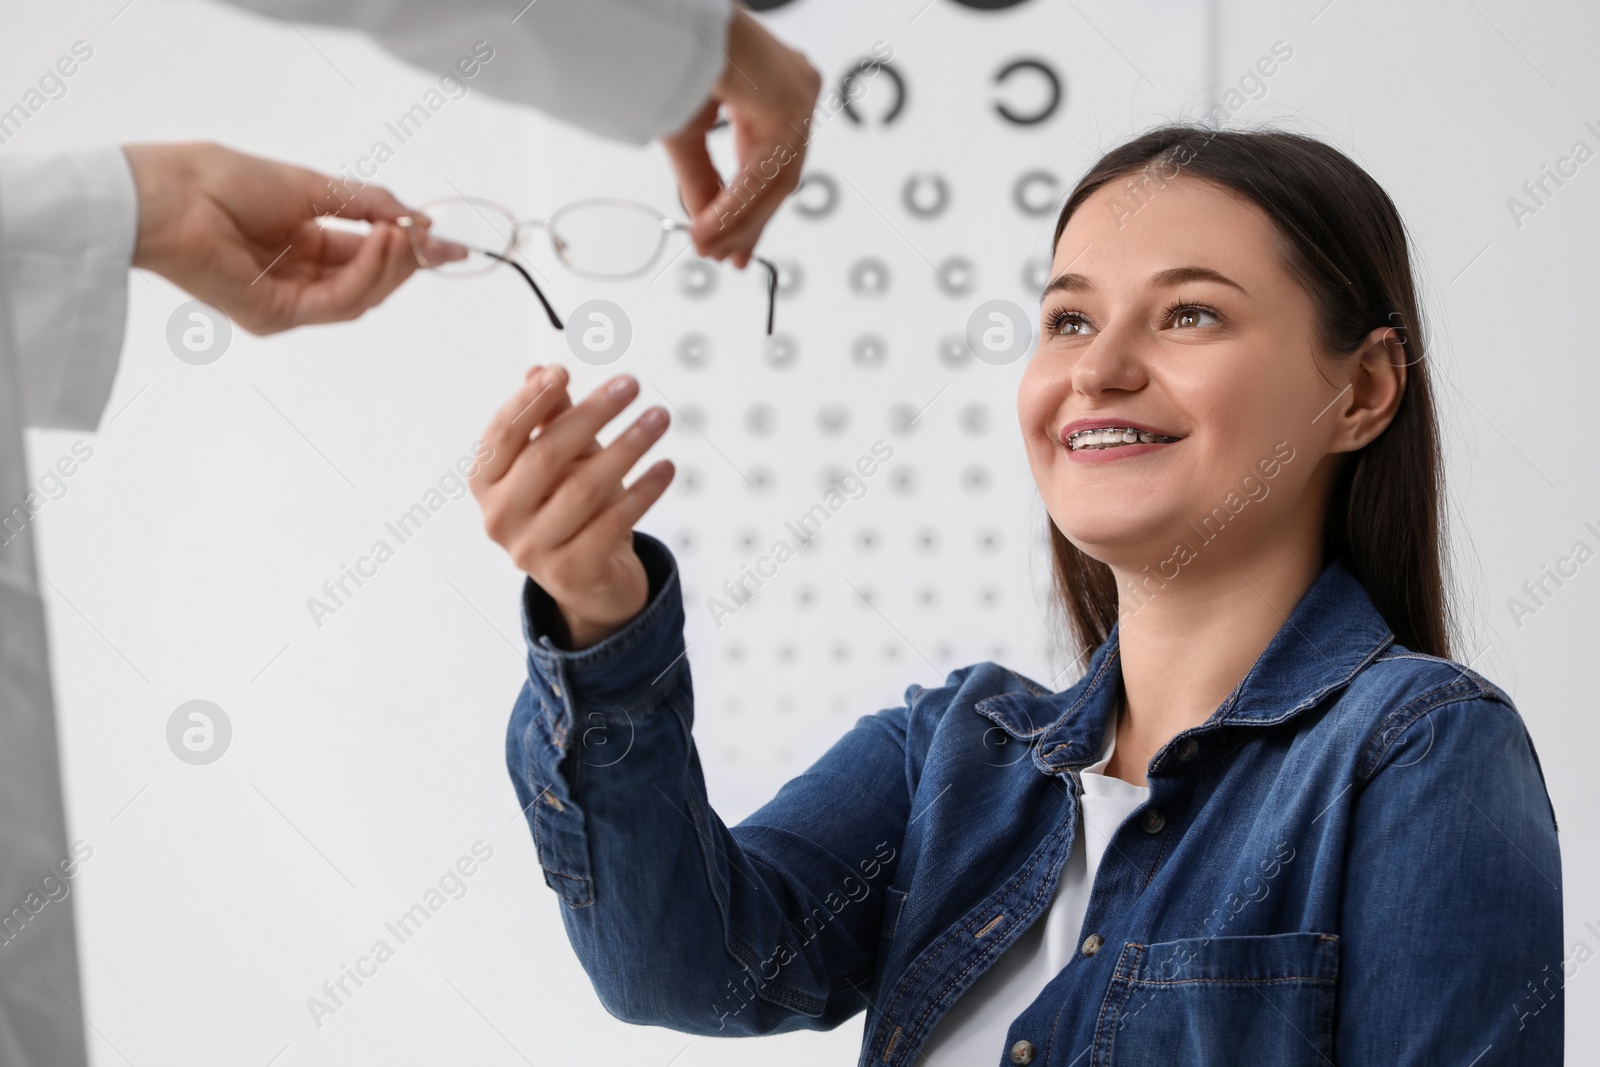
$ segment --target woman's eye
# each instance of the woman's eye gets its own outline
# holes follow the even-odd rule
[[[1201,326],[1220,324],[1216,313],[1207,308],[1196,305],[1185,305],[1174,309],[1171,319],[1179,328],[1193,328]],[[1209,322],[1201,321],[1202,317],[1209,317]]]
[[[1058,311],[1051,314],[1047,320],[1047,327],[1049,334],[1057,336],[1074,336],[1083,334],[1086,330],[1088,324],[1078,313],[1069,311]]]

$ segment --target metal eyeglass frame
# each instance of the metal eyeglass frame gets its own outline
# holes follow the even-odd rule
[[[547,219],[519,219],[499,203],[478,197],[457,196],[433,200],[419,206],[418,211],[426,217],[431,207],[467,204],[498,232],[496,221],[503,220],[510,232],[504,234],[507,246],[500,252],[468,246],[470,250],[510,266],[527,281],[556,329],[564,331],[564,325],[529,271],[514,259],[528,230],[542,230],[549,234],[552,248],[559,260],[572,272],[586,278],[621,280],[638,277],[649,271],[658,261],[671,233],[679,231],[687,233],[691,227],[687,222],[670,218],[644,203],[622,198],[590,198],[571,202],[558,209]],[[641,267],[625,274],[587,271],[574,265],[566,253],[567,246],[557,234],[555,225],[566,212],[603,204],[634,210],[652,216],[660,224],[660,238],[648,261]],[[767,272],[767,309],[766,334],[772,335],[778,275],[777,265],[763,257],[752,256]],[[420,267],[432,268],[440,265],[429,261],[422,248],[422,241],[415,217],[407,215],[396,221],[407,232],[414,255]],[[494,269],[494,263],[480,270],[456,271],[453,276],[478,276]]]

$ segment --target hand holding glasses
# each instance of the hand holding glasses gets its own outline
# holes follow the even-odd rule
[[[582,277],[619,280],[641,276],[656,264],[672,233],[690,231],[689,222],[672,219],[647,205],[627,199],[598,198],[575,201],[558,209],[547,219],[518,219],[502,205],[476,197],[453,197],[427,202],[417,210],[428,220],[425,226],[413,215],[396,220],[407,231],[418,265],[448,276],[481,276],[505,262],[518,272],[530,285],[557,330],[565,327],[529,271],[515,261],[530,232],[541,229],[548,234],[556,257],[569,269]],[[767,335],[772,333],[778,269],[767,259],[757,256],[767,275]]]

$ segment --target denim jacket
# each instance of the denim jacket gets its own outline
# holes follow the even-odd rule
[[[1208,720],[1173,737],[1148,762],[1149,798],[1110,837],[1073,958],[1016,1017],[991,1063],[1071,1067],[1561,1064],[1563,1051],[1562,890],[1556,820],[1531,738],[1507,693],[1467,667],[1400,647],[1351,571],[1330,560],[1242,681]],[[645,611],[602,642],[574,653],[557,647],[558,615],[547,593],[530,580],[522,592],[529,671],[508,725],[508,767],[571,943],[605,1008],[618,1019],[705,1035],[741,1036],[835,1027],[865,1011],[859,1067],[911,1065],[942,1014],[1047,908],[1079,827],[1080,770],[1092,762],[1121,686],[1117,627],[1092,655],[1082,679],[1057,694],[991,661],[960,668],[936,688],[909,685],[902,705],[867,714],[761,808],[731,828],[710,808],[692,730],[694,706],[677,564],[663,542],[636,531],[633,541],[651,580]]]

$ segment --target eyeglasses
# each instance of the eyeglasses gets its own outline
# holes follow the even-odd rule
[[[478,197],[454,197],[429,201],[418,208],[428,225],[420,225],[417,216],[405,216],[396,221],[407,230],[418,265],[447,276],[466,277],[479,276],[507,263],[527,281],[556,329],[565,327],[533,277],[515,258],[530,231],[542,230],[548,233],[555,256],[570,270],[585,278],[620,280],[641,276],[655,265],[673,232],[689,232],[690,223],[667,217],[648,205],[627,199],[598,198],[575,201],[560,208],[547,219],[519,219],[502,205]],[[767,275],[767,335],[772,333],[778,270],[772,262],[757,256]]]

